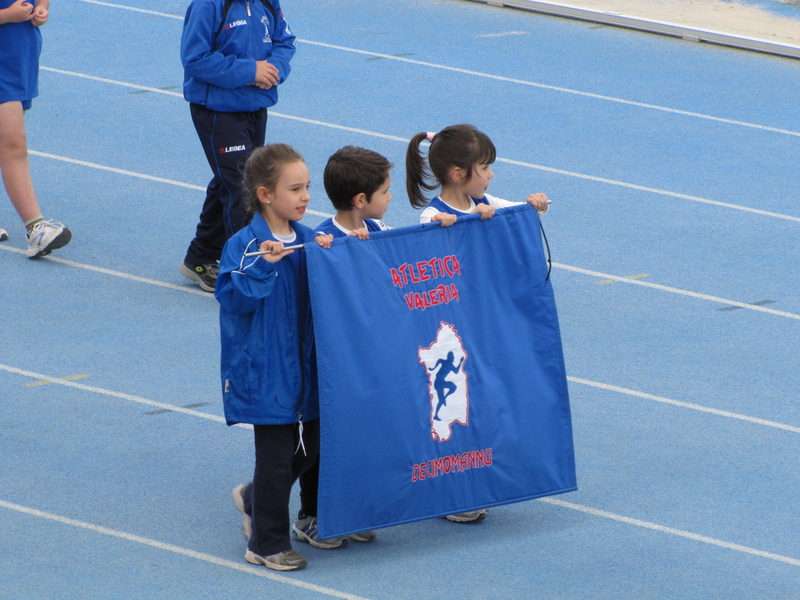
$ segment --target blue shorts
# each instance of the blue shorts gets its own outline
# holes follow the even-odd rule
[[[41,34],[38,28],[28,21],[23,23],[7,23],[0,26],[0,103],[12,101],[21,101],[25,110],[31,108],[31,100],[38,95],[39,56],[41,51],[42,41]],[[0,0],[0,6],[7,4],[7,0]]]

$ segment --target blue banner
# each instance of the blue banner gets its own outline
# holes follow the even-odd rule
[[[374,233],[366,241],[339,237],[329,250],[307,244],[308,272],[315,331],[320,394],[321,438],[318,521],[322,538],[542,497],[577,489],[568,390],[556,308],[536,212],[529,204],[497,211],[494,219],[461,218],[451,227],[427,224]]]

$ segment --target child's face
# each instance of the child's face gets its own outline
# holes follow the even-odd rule
[[[280,219],[291,221],[300,221],[303,217],[310,199],[309,189],[310,177],[308,169],[304,162],[296,161],[285,165],[277,182],[274,190],[267,190],[263,197],[259,196],[262,202],[262,211],[267,211]]]
[[[389,190],[391,183],[391,175],[389,174],[381,186],[373,193],[364,209],[363,218],[382,219],[388,208],[389,204],[392,199],[392,196]]]
[[[490,165],[488,164],[478,164],[473,167],[471,179],[464,186],[464,191],[468,196],[479,199],[483,197],[489,186],[490,181],[494,175]]]

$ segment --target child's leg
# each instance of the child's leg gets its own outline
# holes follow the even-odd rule
[[[0,104],[0,169],[7,194],[21,219],[26,222],[41,216],[30,172],[27,147],[27,141],[24,123],[24,113],[21,102],[8,102]]]
[[[318,486],[319,472],[319,463],[318,461],[303,474],[299,477],[300,487],[301,507],[298,516],[298,520],[307,517],[317,517],[317,511]]]
[[[299,476],[311,467],[317,459],[319,450],[319,429],[318,420],[305,424],[303,437],[305,448],[295,452],[299,441],[299,428],[297,424],[283,425],[254,425],[256,453],[256,465],[253,482],[252,534],[248,548],[254,553],[265,557],[291,549],[289,503],[292,485]]]

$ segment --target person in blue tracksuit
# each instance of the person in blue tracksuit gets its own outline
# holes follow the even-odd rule
[[[219,271],[218,262],[225,242],[245,225],[246,204],[242,199],[241,169],[251,152],[265,143],[268,107],[275,105],[278,99],[278,87],[290,74],[290,62],[295,52],[295,37],[291,32],[277,0],[193,0],[186,13],[181,42],[181,58],[184,69],[184,97],[189,102],[193,122],[213,175],[207,189],[205,201],[194,237],[179,268],[181,274],[200,285],[204,291],[213,292]]]
[[[329,248],[332,236],[318,236],[300,223],[309,201],[309,172],[300,154],[285,144],[271,144],[254,150],[244,166],[244,185],[253,213],[252,221],[229,240],[223,250],[215,295],[220,304],[221,376],[225,416],[228,424],[245,423],[253,424],[255,444],[255,468],[252,483],[237,485],[233,490],[234,505],[244,514],[243,530],[249,541],[245,560],[277,570],[291,570],[304,567],[307,561],[291,548],[289,502],[293,482],[316,462],[319,451],[319,408],[314,339],[304,253],[289,247],[314,241]],[[255,251],[263,255],[244,256]]]
[[[491,218],[496,209],[517,205],[522,203],[509,201],[485,194],[494,175],[490,165],[496,160],[496,149],[489,137],[471,125],[462,124],[447,127],[438,133],[432,132],[422,132],[415,135],[409,144],[406,157],[407,191],[412,207],[423,209],[420,214],[420,223],[431,222],[437,214],[445,213],[457,216],[479,213],[482,219]],[[544,193],[533,193],[525,201],[535,207],[541,216],[548,212],[550,201]],[[427,164],[420,150],[420,144],[426,139],[430,142]],[[442,187],[439,195],[430,200],[425,197],[424,190],[432,191]],[[428,184],[431,174],[435,181]]]

